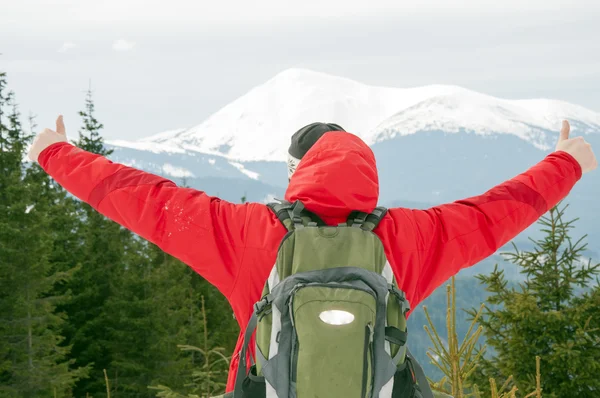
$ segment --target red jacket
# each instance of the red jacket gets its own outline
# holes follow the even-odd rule
[[[219,289],[229,301],[243,331],[250,316],[253,304],[258,300],[271,268],[275,262],[278,246],[287,231],[263,203],[232,204],[191,188],[181,188],[165,178],[112,162],[106,158],[84,151],[66,143],[56,143],[44,150],[39,157],[39,163],[60,185],[104,215],[150,241],[187,264]],[[581,169],[577,161],[566,152],[554,152],[525,172],[493,188],[482,195],[423,210],[391,208],[375,231],[382,241],[400,287],[406,294],[413,308],[449,278],[463,268],[473,265],[491,254],[537,220],[540,216],[566,196],[581,176]],[[344,221],[352,210],[370,212],[377,206],[379,190],[375,158],[370,148],[357,137],[348,133],[331,132],[324,135],[305,156],[291,180],[285,196],[288,201],[298,200],[332,226]],[[231,364],[227,389],[232,390],[238,360],[235,354]],[[235,350],[238,354],[241,343],[241,335]]]

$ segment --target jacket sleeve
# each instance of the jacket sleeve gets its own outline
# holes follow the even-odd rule
[[[393,219],[395,212],[404,211],[416,230],[416,246],[420,263],[419,268],[412,274],[418,277],[414,293],[416,302],[420,302],[453,275],[493,254],[501,247],[539,219],[545,213],[567,195],[582,175],[581,167],[573,157],[565,152],[554,152],[525,172],[491,189],[482,195],[469,198],[423,210],[391,209]]]
[[[254,205],[235,205],[207,195],[194,189],[177,187],[173,182],[159,176],[113,162],[103,157],[83,150],[67,143],[58,143],[46,148],[40,155],[38,160],[42,168],[70,193],[90,205],[100,213],[160,247],[164,251],[183,261],[214,285],[228,298],[240,267],[245,245],[246,221]]]

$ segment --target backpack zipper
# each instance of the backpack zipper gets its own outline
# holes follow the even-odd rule
[[[365,343],[363,361],[363,370],[362,389],[361,398],[367,398],[367,385],[369,374],[369,357],[371,360],[371,367],[373,367],[372,349],[373,337],[373,328],[370,322],[365,326]]]

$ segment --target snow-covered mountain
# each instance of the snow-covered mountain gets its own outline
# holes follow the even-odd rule
[[[600,130],[600,114],[579,106],[559,101],[543,99],[531,100],[505,100],[478,93],[457,86],[435,85],[413,88],[390,88],[369,86],[347,79],[301,69],[291,69],[283,72],[229,104],[195,127],[164,132],[135,142],[111,141],[111,145],[156,152],[182,153],[190,151],[222,156],[235,161],[284,161],[291,134],[304,125],[317,121],[334,122],[359,135],[370,145],[402,135],[414,134],[422,131],[471,132],[478,134],[510,134],[526,140],[542,150],[553,146],[554,136],[548,137],[547,132],[559,129],[561,119],[569,119],[574,125],[574,133],[588,133]]]

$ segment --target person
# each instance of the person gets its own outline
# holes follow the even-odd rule
[[[56,131],[45,129],[36,136],[28,155],[69,192],[104,215],[151,242],[188,265],[212,284],[228,299],[243,332],[247,325],[277,256],[278,248],[287,231],[278,218],[266,205],[258,203],[233,204],[195,189],[180,187],[166,178],[113,162],[104,157],[84,151],[67,142],[62,115],[56,121]],[[480,195],[422,210],[405,208],[390,208],[374,231],[381,241],[396,280],[413,308],[453,275],[491,255],[567,196],[581,176],[597,167],[597,162],[590,145],[581,137],[570,138],[570,125],[564,120],[555,151],[526,171]],[[379,186],[376,162],[373,152],[360,138],[333,124],[313,123],[293,135],[288,164],[289,182],[285,195],[288,202],[301,201],[309,211],[319,216],[325,224],[335,226],[346,221],[351,211],[372,212],[378,204]],[[241,333],[230,365],[227,392],[233,389],[243,338]]]

